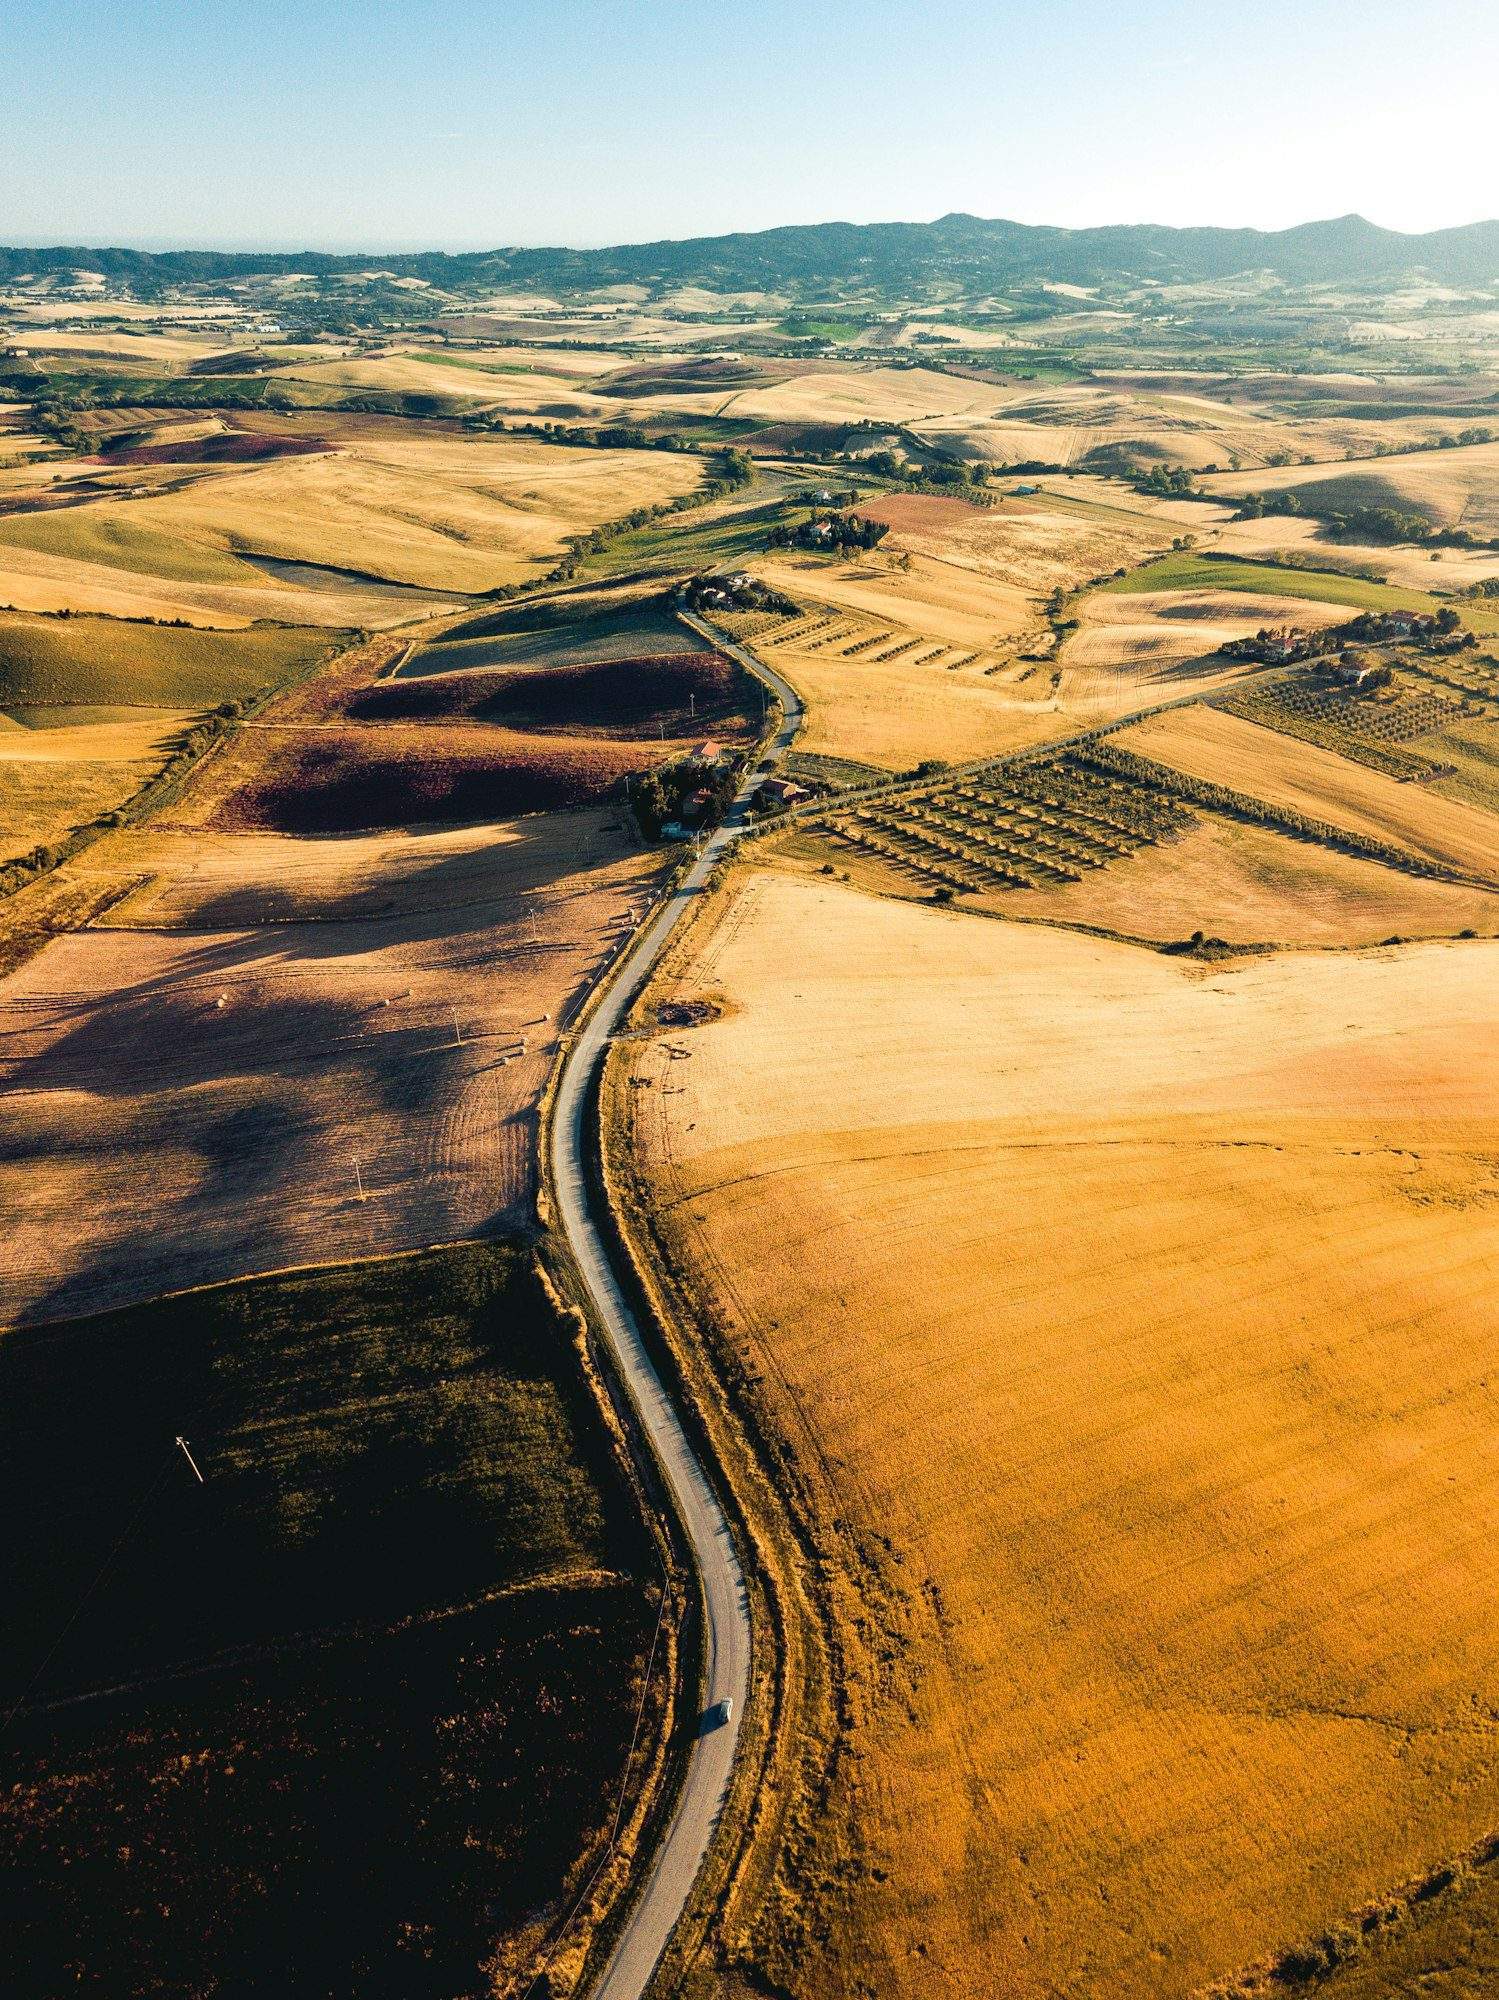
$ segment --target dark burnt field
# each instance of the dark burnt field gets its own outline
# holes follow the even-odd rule
[[[213,1289],[91,1319],[11,1332],[0,1346],[6,1551],[1,1559],[10,1630],[0,1751],[0,1918],[9,1946],[6,1991],[31,2000],[77,1991],[105,1995],[371,1995],[430,2000],[486,1992],[507,1967],[529,1963],[539,1937],[594,1862],[618,1797],[655,1616],[641,1536],[559,1322],[521,1250],[480,1246]],[[173,1440],[187,1438],[203,1480]]]
[[[121,446],[102,455],[99,462],[110,465],[232,464],[261,462],[283,457],[304,455],[330,450],[329,440],[319,437],[284,436],[246,431],[232,431],[195,439],[186,439],[153,445]]]

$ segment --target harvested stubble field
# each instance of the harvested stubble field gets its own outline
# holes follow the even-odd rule
[[[343,572],[277,563],[275,559],[229,559],[204,565],[165,536],[138,534],[130,526],[128,508],[118,505],[108,523],[76,518],[92,510],[67,509],[56,515],[31,517],[31,525],[56,524],[56,532],[38,532],[36,548],[0,540],[0,603],[20,612],[92,614],[126,620],[153,620],[212,629],[240,629],[256,621],[376,629],[461,605],[461,598],[381,583]]]
[[[1241,382],[1203,380],[1186,394],[1136,376],[1106,376],[1100,381],[1058,384],[1041,391],[1023,386],[992,391],[995,407],[988,417],[947,416],[921,424],[921,430],[976,455],[1002,460],[1031,460],[1104,469],[1170,463],[1211,474],[1238,461],[1250,469],[1265,467],[1275,455],[1342,460],[1349,451],[1369,452],[1380,445],[1417,446],[1438,428],[1429,420],[1317,418],[1245,402]],[[1226,474],[1223,483],[1232,489],[1235,481]]]
[[[278,380],[305,383],[320,392],[368,389],[447,399],[454,404],[489,407],[520,418],[542,417],[583,423],[620,421],[620,403],[596,394],[576,372],[552,366],[555,356],[534,367],[424,350],[330,359],[311,357],[293,362],[278,373]]]
[[[1346,621],[1347,608],[1265,595],[1216,594],[1208,591],[1167,591],[1121,595],[1105,590],[1088,593],[1073,608],[1078,627],[1067,636],[1059,652],[1058,701],[1084,725],[1112,720],[1152,703],[1211,691],[1245,673],[1245,662],[1219,657],[1219,648],[1229,640],[1248,636],[1267,626],[1291,624],[1310,629]]]
[[[755,641],[771,647],[808,703],[805,748],[899,771],[931,756],[958,761],[1029,745],[1213,686],[1242,671],[1241,665],[1211,658],[1219,644],[1275,620],[1285,600],[1183,597],[1173,590],[1123,600],[1106,590],[1086,593],[1068,614],[1077,621],[1058,654],[1042,608],[1046,596],[1149,558],[1181,532],[1169,503],[1157,512],[1109,481],[1074,481],[1087,494],[1046,492],[984,509],[939,496],[899,495],[859,510],[893,523],[886,541],[856,562],[768,555],[753,563],[756,573],[810,610],[808,629],[768,627]],[[907,639],[926,639],[926,647],[868,651],[850,659],[829,644],[818,615],[834,610],[864,633],[889,627],[892,649]],[[1334,622],[1342,613],[1314,603],[1301,623]]]
[[[626,919],[660,871],[615,814],[557,813],[476,829],[324,840],[164,831],[111,835],[64,871],[69,881],[134,892],[110,912],[110,926],[57,937],[0,985],[0,1065],[8,1100],[0,1121],[0,1203],[9,1221],[0,1250],[0,1319],[59,1315],[251,1271],[456,1238],[529,1218],[535,1185],[535,1109],[570,1009],[623,937]]]
[[[522,1251],[479,1245],[220,1288],[1,1339],[6,1594],[18,1642],[7,1656],[5,1706],[27,1699],[8,1733],[0,1834],[9,1993],[43,2000],[61,1991],[359,1993],[437,2000],[527,1977],[541,1936],[591,1864],[618,1796],[652,1623],[638,1522],[613,1462],[564,1325]],[[206,1482],[199,1486],[172,1439],[185,1433]]]
[[[767,629],[754,640],[795,685],[807,708],[801,748],[892,770],[906,769],[924,757],[969,758],[1017,746],[1058,730],[1057,718],[1048,714],[1049,684],[1043,674],[1020,686],[1017,668],[987,672],[1012,659],[1018,640],[1039,630],[1035,611],[1021,590],[914,555],[908,569],[880,562],[841,562],[777,557],[756,559],[754,571],[806,609],[806,620]],[[846,657],[840,648],[885,637],[857,655]],[[827,642],[834,618],[844,621],[836,645]]]
[[[766,1423],[789,1434],[817,1516],[888,1546],[887,1588],[908,1597],[906,1695],[879,1699],[887,1635],[870,1607],[848,1676],[852,1794],[818,1816],[842,1897],[840,1920],[788,1974],[795,1992],[1176,1997],[1305,1938],[1470,1844],[1499,1819],[1491,1714],[1499,1601],[1482,1524],[1499,1482],[1486,1323],[1499,1252],[1499,1185],[1484,1107],[1499,1081],[1489,1021],[1496,943],[1273,957],[1211,968],[1043,927],[983,923],[759,871],[729,883],[655,990],[713,1002],[706,1024],[616,1055],[616,1092],[671,1255],[744,1358]],[[835,1852],[843,1807],[854,1816],[856,1849]]]
[[[717,413],[772,423],[848,423],[862,420],[905,425],[994,412],[1001,395],[992,385],[921,368],[903,369],[869,368],[837,363],[793,375],[778,383],[747,388],[715,402]]]
[[[1452,592],[1499,573],[1499,556],[1491,551],[1470,552],[1459,549],[1429,550],[1425,547],[1328,541],[1318,520],[1268,515],[1260,519],[1226,523],[1214,536],[1214,547],[1224,553],[1273,563],[1287,554],[1302,562],[1355,565],[1369,569],[1375,576],[1395,586],[1425,592]]]
[[[248,553],[335,568],[440,592],[477,592],[538,577],[562,552],[565,538],[628,512],[692,492],[703,480],[698,458],[650,451],[586,451],[512,437],[473,438],[414,424],[344,426],[331,435],[335,449],[258,464],[213,467],[185,484],[133,498],[96,500],[49,513],[15,515],[0,522],[0,544],[102,562],[113,547],[117,566],[203,583],[245,583],[244,568],[236,559]]]
[[[1404,783],[1337,754],[1212,707],[1197,705],[1160,715],[1128,729],[1114,739],[1120,747],[1194,776],[1391,844],[1407,852],[1492,883],[1499,881],[1499,816],[1460,800],[1435,795],[1428,786]]]
[[[892,527],[881,551],[908,550],[1015,585],[1033,597],[1043,597],[1058,586],[1068,589],[1121,566],[1135,564],[1167,547],[1180,529],[1175,522],[1131,506],[1136,497],[1124,486],[1109,494],[1110,504],[1083,504],[1063,481],[1055,498],[1047,487],[1028,496],[1005,497],[986,508],[936,496],[900,495],[863,504],[857,511]]]
[[[121,805],[162,765],[193,718],[184,713],[146,707],[115,710],[60,708],[27,712],[25,727],[0,714],[0,861],[19,855]]]
[[[1499,533],[1499,442],[1358,460],[1344,465],[1285,466],[1248,473],[1226,473],[1203,480],[1206,490],[1227,496],[1253,492],[1293,491],[1309,511],[1388,507],[1422,516],[1435,527],[1462,526],[1483,537]]]

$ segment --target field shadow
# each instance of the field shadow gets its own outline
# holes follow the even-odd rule
[[[368,913],[250,924],[257,888],[242,884],[205,898],[163,961],[102,995],[64,995],[40,1017],[32,1008],[13,1016],[0,1040],[0,1070],[10,1087],[0,1111],[0,1172],[16,1191],[15,1228],[51,1237],[56,1280],[32,1287],[20,1252],[0,1320],[43,1321],[94,1309],[109,1299],[267,1268],[345,1215],[350,1248],[390,1247],[391,1210],[365,1207],[360,1193],[398,1203],[397,1218],[425,1218],[437,1237],[526,1224],[536,1179],[537,1099],[552,1038],[623,932],[595,877],[630,851],[591,818],[521,822],[504,848],[501,879],[485,881],[484,851],[401,857],[398,911],[375,888],[364,891]],[[131,1160],[148,1177],[156,1158],[174,1162],[151,1226],[138,1239],[122,1234],[109,1189],[137,1214],[145,1198],[129,1181]],[[542,973],[551,1000],[524,1007],[537,1045],[523,1058],[526,1028],[518,1021],[499,1035],[510,967],[518,996]],[[101,1204],[101,1227],[92,1235],[52,1206],[80,1187]],[[454,1177],[452,1162],[477,1150],[491,1172]],[[313,1198],[319,1223],[298,1212]]]

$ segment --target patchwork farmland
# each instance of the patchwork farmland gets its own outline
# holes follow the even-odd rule
[[[935,264],[892,279],[891,247],[814,273],[763,241],[634,247],[595,285],[588,253],[412,260],[203,274],[119,251],[91,270],[0,263],[0,1336],[13,1650],[0,1833],[16,1990],[586,2000],[615,1948],[615,1995],[679,1999],[1482,2000],[1497,1951],[1491,1303],[1497,1269],[1492,998],[1499,937],[1499,576],[1492,301],[1481,288],[1057,271],[968,289],[985,224],[954,217]],[[671,1409],[622,1395],[609,1301],[585,1323],[588,1225],[631,1302]],[[638,1425],[692,1473],[673,1534]],[[645,988],[616,1015],[607,982],[637,947]]]

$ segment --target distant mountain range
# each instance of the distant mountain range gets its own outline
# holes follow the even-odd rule
[[[628,283],[660,288],[691,284],[721,291],[864,287],[891,295],[946,282],[977,294],[1042,280],[1089,285],[1125,281],[1198,282],[1264,271],[1292,283],[1369,284],[1420,274],[1438,282],[1467,286],[1499,283],[1499,220],[1416,235],[1383,229],[1356,215],[1275,231],[1146,225],[1071,230],[952,214],[928,224],[820,224],[590,250],[517,248],[455,255],[434,252],[388,256],[315,253],[150,252],[99,248],[0,249],[0,280],[81,268],[148,286],[306,272],[330,276],[374,269],[460,291],[498,285],[574,290]]]

